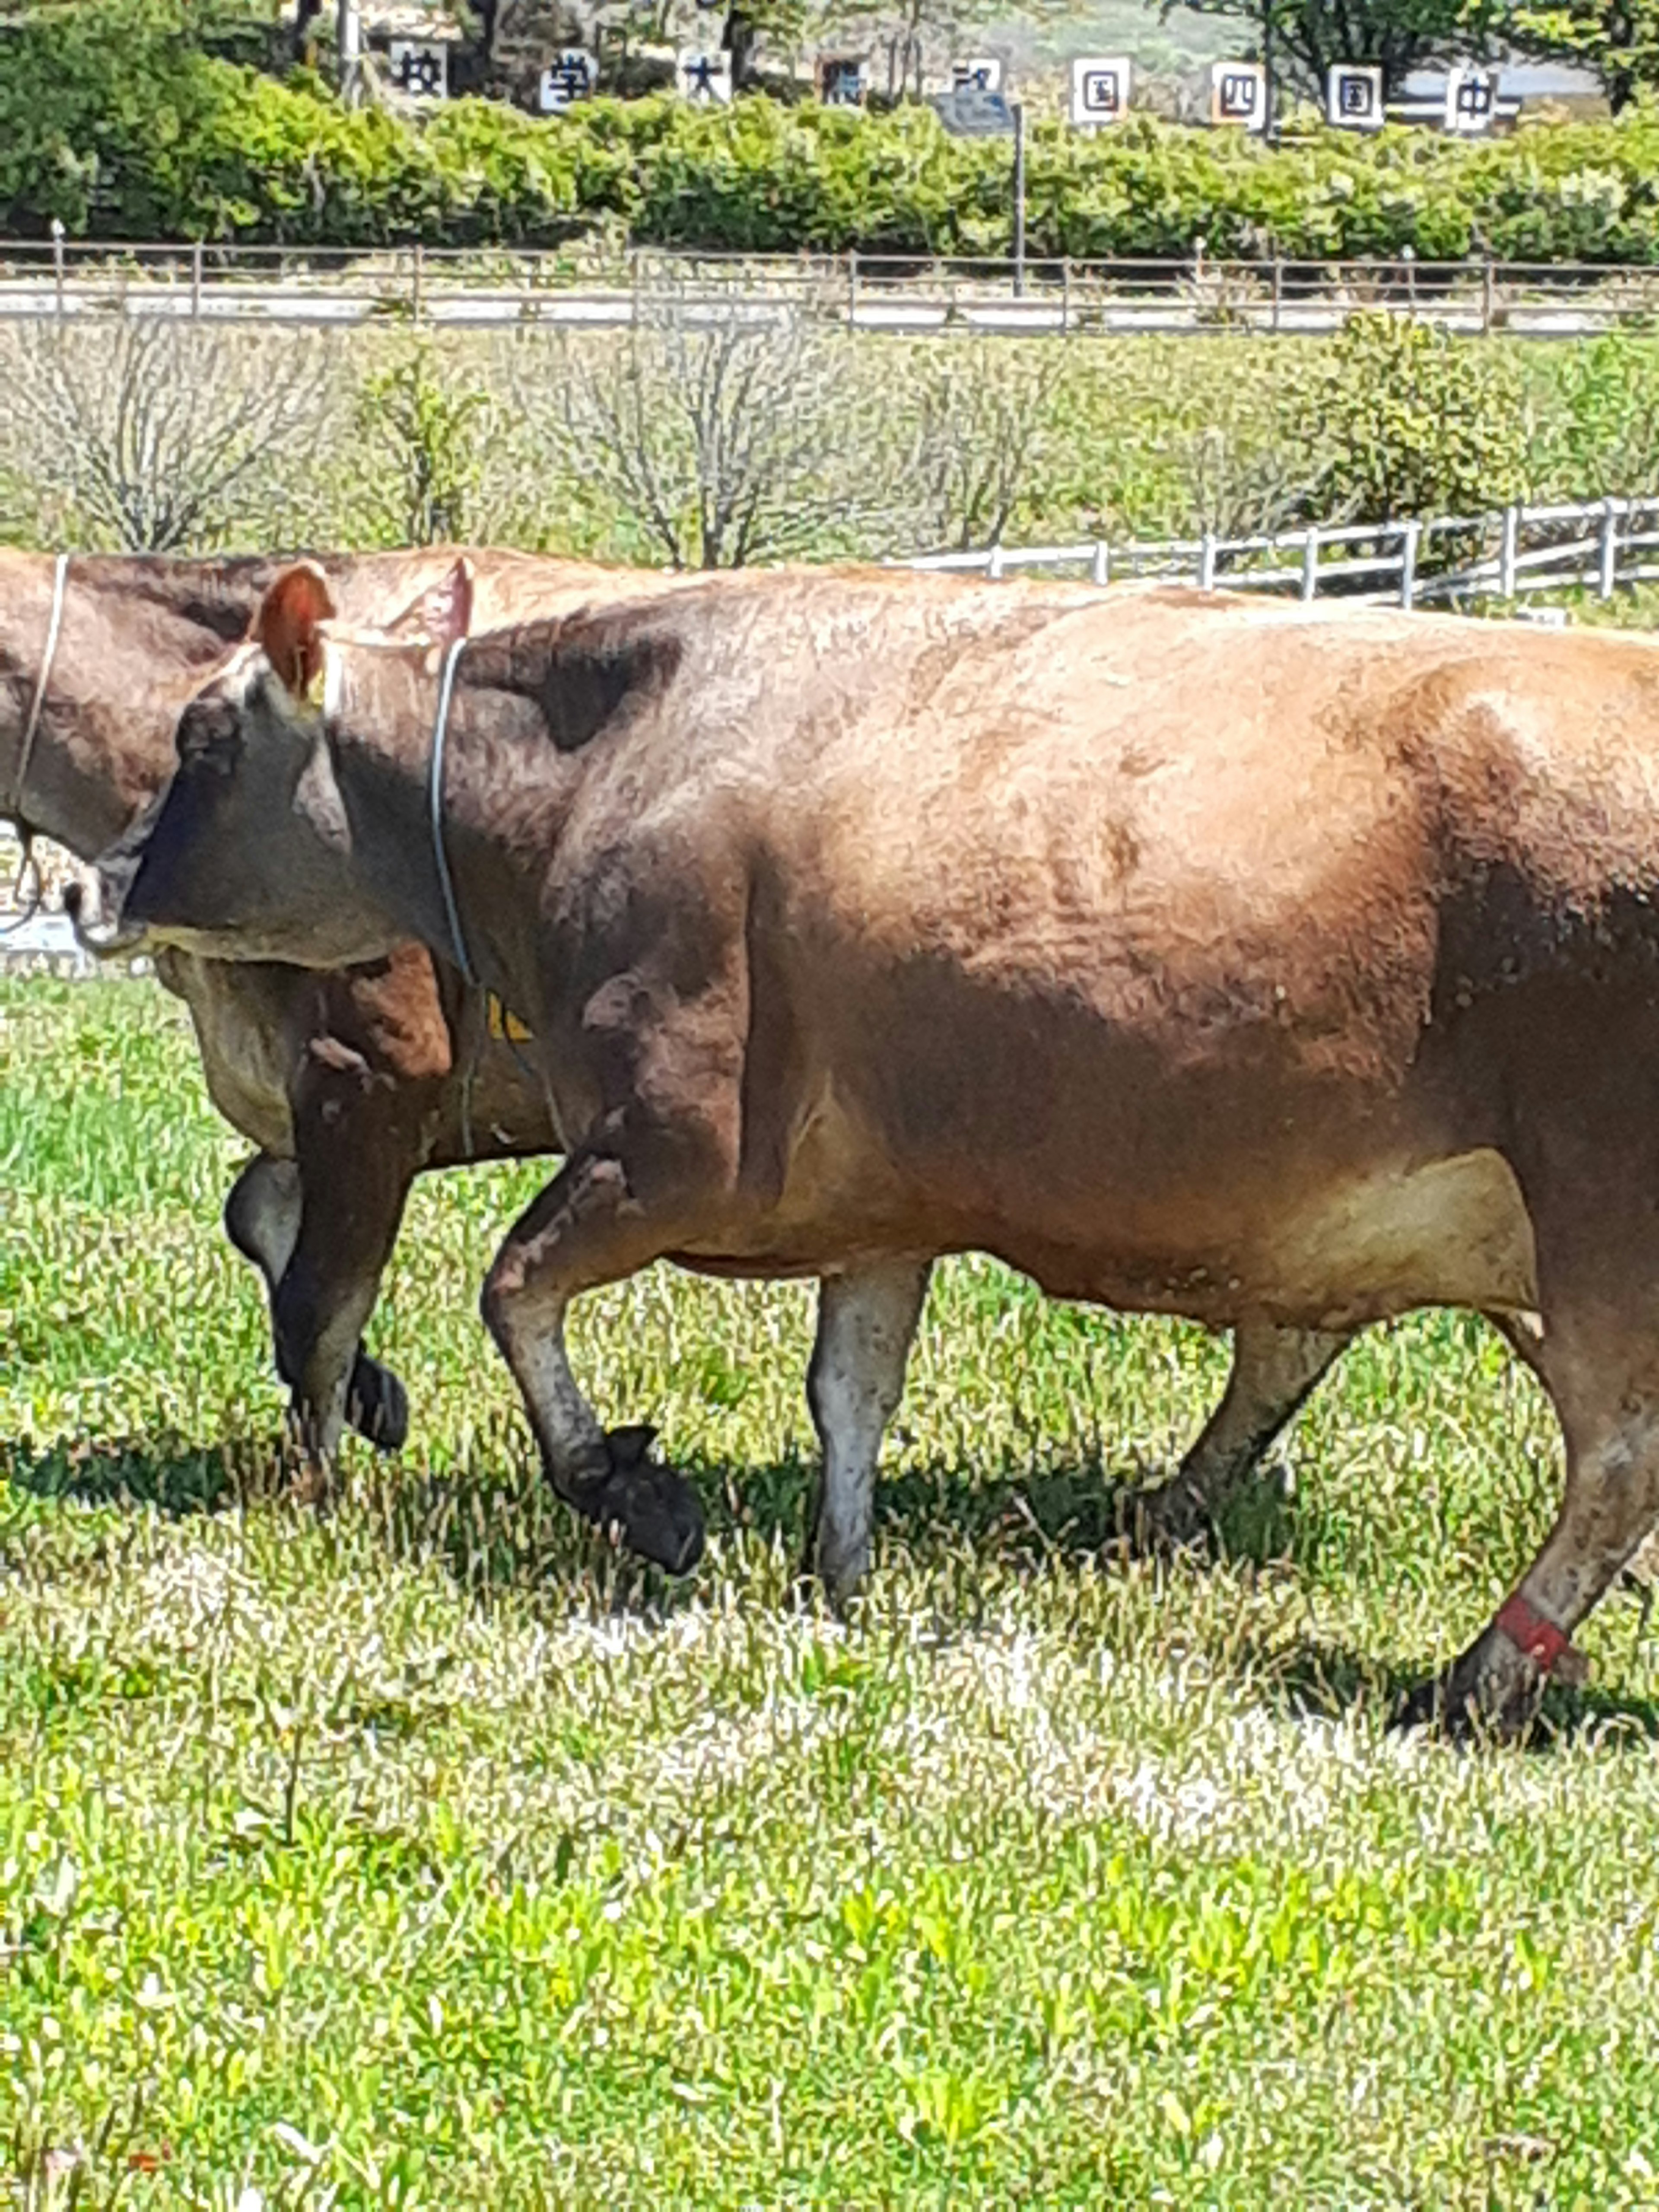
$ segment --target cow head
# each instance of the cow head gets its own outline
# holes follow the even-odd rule
[[[336,775],[335,746],[347,670],[391,653],[435,668],[450,642],[467,631],[471,611],[471,568],[463,562],[382,630],[347,633],[339,627],[325,574],[308,562],[286,568],[264,593],[246,645],[190,702],[177,726],[177,769],[155,803],[99,862],[103,904],[124,946],[146,937],[208,956],[331,968],[382,956],[403,936],[365,887],[357,861],[362,827],[347,806]]]

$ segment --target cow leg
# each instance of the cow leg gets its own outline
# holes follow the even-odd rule
[[[902,1395],[908,1356],[932,1273],[930,1261],[895,1260],[858,1267],[822,1280],[817,1331],[808,1372],[808,1401],[821,1444],[822,1465],[808,1546],[807,1569],[818,1574],[833,1599],[848,1595],[868,1569],[877,1465],[883,1436]]]
[[[1548,1332],[1533,1360],[1554,1399],[1566,1446],[1566,1486],[1559,1514],[1548,1538],[1509,1600],[1444,1675],[1414,1691],[1401,1709],[1407,1723],[1440,1719],[1455,1731],[1479,1726],[1505,1735],[1525,1730],[1549,1673],[1580,1680],[1583,1663],[1568,1640],[1636,1552],[1659,1513],[1659,1350],[1650,1324],[1634,1328],[1627,1317],[1587,1306],[1583,1319],[1558,1309],[1548,1315]]]
[[[302,1334],[296,1348],[292,1318],[284,1327],[277,1322],[283,1281],[301,1243],[307,1195],[301,1164],[260,1152],[238,1176],[225,1202],[224,1222],[230,1242],[264,1276],[271,1307],[276,1364],[289,1391],[301,1395],[307,1359]],[[344,1389],[340,1395],[342,1413],[365,1437],[388,1450],[400,1447],[407,1430],[407,1399],[402,1384],[394,1373],[365,1354],[354,1337],[349,1349]]]
[[[325,1466],[347,1422],[382,1449],[397,1449],[408,1431],[408,1399],[398,1376],[363,1355],[359,1346],[395,1244],[413,1177],[428,1159],[437,1084],[430,1079],[404,1080],[368,1070],[359,1057],[336,1050],[329,1061],[311,1065],[295,1087],[293,1103],[295,1146],[303,1202],[297,1239],[273,1301],[279,1357],[294,1391],[294,1419],[303,1448],[318,1466]]]
[[[1151,1538],[1176,1544],[1191,1542],[1209,1524],[1231,1496],[1248,1480],[1267,1449],[1297,1412],[1353,1334],[1279,1327],[1255,1316],[1241,1321],[1235,1332],[1232,1364],[1223,1397],[1173,1476],[1133,1500]]]
[[[483,1318],[521,1390],[549,1480],[556,1492],[587,1520],[618,1531],[631,1549],[675,1574],[687,1572],[702,1554],[703,1516],[696,1492],[683,1477],[645,1456],[653,1432],[646,1427],[603,1431],[570,1370],[565,1344],[565,1317],[572,1299],[584,1291],[628,1277],[665,1254],[694,1243],[695,1204],[673,1202],[695,1184],[641,1205],[620,1158],[580,1151],[527,1210],[502,1243],[486,1280],[482,1302]]]

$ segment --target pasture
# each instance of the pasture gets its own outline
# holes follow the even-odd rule
[[[805,1290],[721,1287],[662,1272],[578,1307],[577,1363],[607,1419],[653,1419],[708,1502],[710,1552],[683,1588],[619,1560],[541,1492],[508,1385],[475,1316],[478,1272],[535,1170],[457,1173],[418,1190],[373,1340],[411,1384],[414,1440],[396,1462],[351,1447],[337,1505],[324,1518],[285,1502],[261,1304],[216,1223],[236,1142],[205,1102],[183,1012],[151,983],[0,983],[0,2203],[106,2205],[1614,2205],[1659,2199],[1658,1645],[1632,1598],[1612,1597],[1583,1632],[1591,1686],[1553,1692],[1534,1748],[1464,1753],[1385,1727],[1396,1690],[1462,1645],[1540,1538],[1558,1492],[1558,1443],[1540,1395],[1478,1322],[1442,1315],[1370,1333],[1321,1391],[1231,1527],[1222,1564],[1135,1564],[1113,1546],[1112,1490],[1167,1468],[1220,1386],[1224,1349],[1194,1328],[1050,1306],[987,1262],[957,1262],[937,1284],[890,1452],[872,1580],[844,1621],[798,1595],[793,1571],[811,1468]]]

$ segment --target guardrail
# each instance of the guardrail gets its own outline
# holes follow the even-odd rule
[[[919,333],[963,327],[1014,332],[1245,331],[1274,334],[1330,331],[1356,312],[1385,307],[1468,332],[1575,337],[1619,326],[1659,325],[1659,267],[1486,261],[1212,259],[1200,252],[1172,258],[970,260],[867,254],[776,256],[604,250],[586,243],[546,250],[405,246],[368,252],[281,246],[127,245],[55,240],[0,244],[0,319],[167,314],[193,320],[347,325],[386,319],[477,326],[625,324],[654,301],[721,315],[795,309],[861,329]]]
[[[919,556],[905,564],[919,568],[982,574],[994,580],[1020,571],[1083,572],[1085,580],[1101,586],[1127,577],[1190,581],[1203,588],[1291,592],[1304,601],[1340,594],[1348,603],[1454,607],[1484,599],[1517,600],[1536,592],[1586,587],[1605,601],[1618,589],[1659,578],[1659,498],[1657,494],[1577,505],[1514,506],[1483,516],[1434,518],[1390,524],[1316,525],[1295,531],[1237,538],[1206,533],[1193,539],[1012,547]]]

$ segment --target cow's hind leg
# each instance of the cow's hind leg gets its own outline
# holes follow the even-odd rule
[[[1235,1332],[1232,1364],[1223,1397],[1173,1476],[1133,1499],[1145,1534],[1154,1541],[1186,1544],[1199,1535],[1249,1478],[1273,1440],[1297,1412],[1352,1337],[1352,1333],[1285,1328],[1257,1316],[1243,1319]]]
[[[300,1242],[306,1197],[300,1164],[260,1152],[241,1170],[228,1195],[223,1218],[229,1241],[263,1275],[271,1306],[276,1364],[283,1382],[299,1398],[307,1356],[302,1339],[296,1348],[292,1333],[277,1327],[277,1306],[282,1286]],[[370,1441],[389,1450],[400,1447],[407,1432],[407,1395],[398,1376],[364,1352],[354,1332],[345,1362],[343,1388],[337,1392],[339,1413]]]
[[[882,1437],[902,1395],[907,1359],[932,1273],[930,1261],[903,1259],[871,1263],[823,1279],[821,1287],[818,1326],[808,1375],[808,1397],[822,1451],[822,1469],[808,1544],[807,1569],[818,1574],[832,1597],[840,1598],[853,1589],[868,1568],[875,1478]]]
[[[1567,1477],[1561,1510],[1547,1540],[1508,1601],[1444,1675],[1415,1691],[1401,1708],[1407,1723],[1439,1720],[1456,1733],[1474,1727],[1506,1735],[1525,1730],[1549,1674],[1576,1680],[1582,1670],[1569,1639],[1638,1549],[1659,1512],[1659,1338],[1652,1326],[1656,1300],[1650,1297],[1635,1326],[1631,1313],[1613,1314],[1604,1307],[1547,1313],[1548,1330],[1534,1363],[1552,1394],[1564,1432]]]
[[[520,1386],[553,1489],[587,1520],[619,1532],[631,1549],[675,1574],[690,1571],[703,1548],[703,1516],[696,1492],[681,1475],[647,1459],[653,1431],[644,1426],[604,1431],[569,1370],[564,1322],[571,1301],[583,1291],[627,1277],[660,1256],[697,1241],[691,1229],[696,1211],[684,1194],[696,1182],[642,1205],[620,1158],[579,1152],[509,1231],[489,1273],[482,1300],[483,1318]]]

